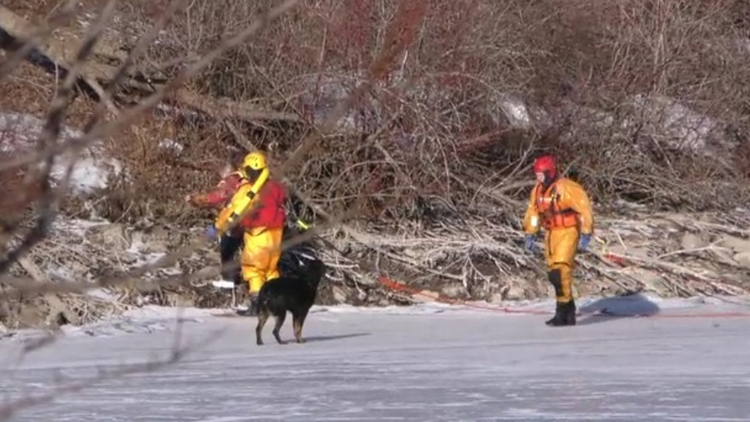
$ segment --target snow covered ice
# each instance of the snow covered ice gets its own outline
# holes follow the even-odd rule
[[[696,299],[641,303],[640,310],[659,307],[655,318],[629,318],[581,317],[578,327],[550,328],[542,323],[549,315],[511,314],[453,306],[429,304],[406,308],[357,308],[345,306],[313,308],[305,328],[306,344],[277,345],[271,335],[271,323],[264,332],[265,346],[254,344],[255,318],[215,318],[206,310],[185,310],[182,337],[201,347],[179,363],[151,373],[139,373],[93,384],[79,392],[63,394],[55,401],[19,412],[12,421],[129,421],[233,422],[238,421],[739,421],[750,421],[750,317],[720,315],[727,312],[750,312],[748,305]],[[92,376],[99,367],[115,368],[123,363],[144,362],[168,354],[173,344],[176,309],[149,307],[87,327],[67,327],[62,339],[19,360],[20,349],[33,333],[20,333],[0,342],[0,357],[3,361],[0,389],[10,399],[51,392],[59,375],[69,380]],[[622,312],[634,302],[610,302],[606,308]],[[291,320],[282,328],[282,339],[292,340]],[[524,305],[527,310],[549,309],[550,303]],[[217,340],[206,343],[202,340],[218,330],[225,330]],[[704,315],[696,318],[673,317],[677,315]]]

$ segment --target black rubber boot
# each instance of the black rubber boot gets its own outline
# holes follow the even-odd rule
[[[566,315],[565,322],[567,326],[575,326],[577,322],[576,319],[576,307],[575,302],[576,301],[572,300],[567,304],[566,311]]]
[[[556,313],[554,317],[545,323],[549,326],[557,327],[568,326],[572,326],[576,325],[576,308],[575,303],[572,299],[571,301],[562,303],[558,302],[556,309]]]
[[[556,302],[556,309],[554,317],[546,321],[545,324],[549,326],[562,326],[565,321],[565,316],[563,306],[563,304],[559,302]]]

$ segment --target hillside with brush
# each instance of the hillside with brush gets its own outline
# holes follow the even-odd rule
[[[750,187],[750,4],[745,0],[566,1],[530,0],[234,1],[88,1],[7,0],[0,7],[0,122],[2,237],[0,320],[7,328],[87,322],[142,304],[211,307],[228,305],[231,297],[207,284],[219,277],[218,249],[201,234],[214,215],[185,204],[184,196],[216,185],[220,169],[234,151],[266,150],[274,173],[290,190],[289,214],[314,224],[316,246],[333,271],[318,300],[326,304],[382,305],[411,303],[415,299],[380,283],[381,276],[456,299],[498,302],[551,297],[542,256],[524,254],[520,223],[534,179],[530,163],[542,153],[556,154],[566,174],[586,186],[595,204],[596,229],[591,252],[579,255],[575,274],[579,294],[602,296],[642,292],[664,297],[745,294],[750,290],[750,242],[748,235]]]

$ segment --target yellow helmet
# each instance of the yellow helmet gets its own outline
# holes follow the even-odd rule
[[[244,157],[242,165],[243,169],[247,169],[259,171],[264,169],[267,167],[267,163],[265,155],[261,152],[252,152]]]
[[[267,168],[267,163],[265,154],[257,151],[246,155],[242,162],[239,170],[243,177],[247,179],[253,179],[257,178],[259,174]]]

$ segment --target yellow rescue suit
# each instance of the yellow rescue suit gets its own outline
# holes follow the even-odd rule
[[[264,182],[257,195],[252,195],[258,184],[246,183],[240,186],[227,207],[222,212],[216,222],[216,228],[223,232],[230,224],[230,220],[238,221],[244,229],[244,243],[240,259],[242,277],[248,284],[250,296],[255,295],[266,281],[279,277],[278,264],[282,250],[282,237],[285,220],[285,212],[283,205],[286,199],[284,187],[280,183],[270,180]]]
[[[281,254],[282,239],[283,229],[258,228],[249,230],[244,233],[244,246],[242,250],[240,260],[242,277],[248,284],[249,290],[249,294],[253,295],[258,293],[265,282],[280,277],[278,266]]]
[[[560,178],[552,182],[546,189],[538,182],[532,191],[529,203],[523,219],[523,229],[526,234],[536,234],[541,227],[545,227],[545,254],[549,271],[549,278],[555,289],[557,303],[568,303],[574,299],[572,288],[573,284],[572,275],[580,234],[592,234],[594,225],[593,218],[593,213],[589,197],[581,185],[567,178]]]

